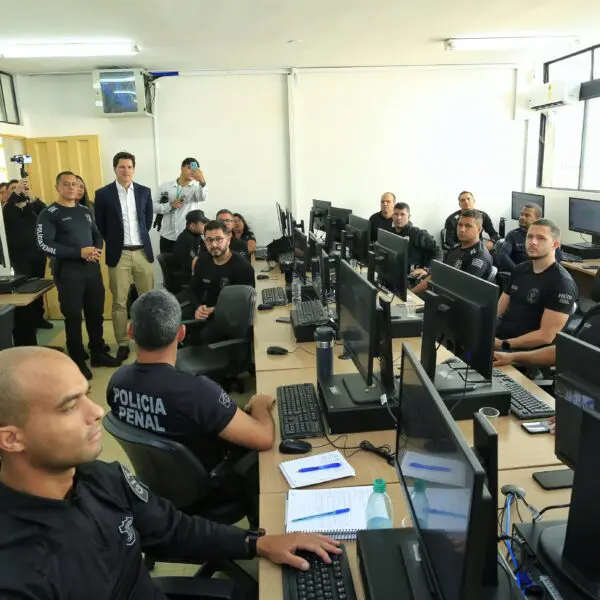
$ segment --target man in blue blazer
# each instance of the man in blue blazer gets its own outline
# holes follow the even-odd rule
[[[118,152],[113,159],[113,166],[117,180],[95,192],[95,214],[97,226],[105,241],[105,258],[109,271],[109,285],[113,297],[112,312],[113,329],[118,347],[117,357],[123,362],[129,355],[129,340],[127,332],[127,299],[130,286],[133,280],[140,295],[154,288],[153,262],[154,258],[149,233],[153,219],[153,207],[150,188],[132,182],[135,171],[135,156],[126,152]]]

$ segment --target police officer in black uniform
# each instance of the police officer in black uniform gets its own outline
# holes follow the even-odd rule
[[[414,278],[421,278],[427,276],[431,262],[434,260],[442,260],[442,255],[441,248],[437,245],[435,240],[427,231],[414,226],[410,219],[410,209],[409,205],[403,202],[399,202],[394,206],[393,219],[393,232],[408,239],[409,244],[408,249],[408,263],[409,275]]]
[[[56,179],[56,188],[60,198],[41,212],[37,218],[36,237],[38,248],[54,260],[54,278],[58,292],[60,307],[65,320],[66,345],[70,355],[87,379],[92,379],[92,373],[86,363],[87,355],[83,346],[81,324],[83,310],[90,342],[91,366],[117,367],[122,363],[106,352],[103,336],[103,317],[105,292],[99,264],[103,241],[89,209],[76,202],[78,183],[76,176],[71,172],[60,172]]]
[[[192,261],[202,252],[206,252],[206,246],[203,239],[204,225],[209,222],[202,210],[192,210],[186,216],[186,229],[178,236],[173,249],[173,255],[177,264],[177,269],[181,274],[182,283],[187,283],[191,277],[192,271]]]
[[[577,286],[569,273],[556,261],[555,252],[559,245],[560,230],[555,223],[547,219],[539,219],[530,226],[527,233],[527,252],[530,260],[517,266],[512,274],[510,285],[499,299],[496,350],[531,349],[552,343],[556,335],[566,324],[573,311],[578,295]]]
[[[449,253],[444,260],[444,263],[475,276],[486,280],[491,277],[493,264],[491,255],[480,238],[483,219],[482,214],[476,210],[465,210],[460,216],[457,227],[459,242]],[[412,289],[413,293],[418,294],[426,290],[430,278],[429,276]]]
[[[91,600],[165,600],[166,596],[154,585],[142,559],[142,552],[150,552],[155,558],[178,562],[199,562],[206,559],[246,559],[258,556],[301,569],[309,567],[304,559],[294,554],[297,550],[313,551],[328,563],[331,555],[341,552],[336,542],[324,536],[302,534],[264,535],[264,531],[249,531],[181,513],[169,502],[156,496],[124,467],[95,460],[101,451],[103,409],[88,397],[89,385],[67,355],[43,348],[22,347],[0,351],[0,453],[0,598],[26,600],[86,599]]]

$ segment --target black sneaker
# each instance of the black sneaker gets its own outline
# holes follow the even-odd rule
[[[43,319],[35,326],[39,329],[53,329],[54,326],[52,322],[51,322],[47,320]]]
[[[92,353],[90,363],[92,367],[111,367],[113,368],[121,366],[122,361],[117,358],[111,356],[107,353],[103,353],[93,354]]]
[[[81,362],[83,363],[77,363],[77,365],[81,372],[87,380],[92,380],[93,376],[92,372],[88,366],[85,362]]]
[[[116,358],[122,362],[124,362],[129,357],[130,351],[130,350],[128,346],[119,346],[116,357],[118,357]]]

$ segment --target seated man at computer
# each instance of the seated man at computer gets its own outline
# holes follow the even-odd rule
[[[93,598],[97,600],[138,599],[166,600],[167,596],[153,581],[142,557],[142,552],[193,564],[209,560],[265,558],[279,564],[287,564],[302,570],[310,568],[306,559],[294,553],[303,549],[316,553],[329,565],[330,555],[342,553],[337,543],[325,536],[302,534],[275,535],[217,523],[181,512],[168,501],[153,493],[123,465],[96,460],[102,451],[104,409],[90,398],[89,385],[72,360],[62,353],[42,347],[20,347],[0,351],[0,454],[2,465],[0,478],[0,599],[76,599]],[[198,592],[191,577],[187,593]]]
[[[195,319],[207,319],[211,317],[221,291],[225,287],[231,285],[244,285],[255,286],[255,273],[251,264],[238,253],[231,251],[230,246],[231,236],[221,221],[211,221],[205,225],[204,231],[205,241],[208,252],[200,254],[195,264],[189,288],[190,299],[196,306]]]
[[[399,202],[394,206],[393,219],[393,232],[408,239],[409,243],[408,252],[408,265],[410,277],[421,278],[428,275],[428,269],[432,261],[442,259],[442,253],[434,238],[426,231],[414,226],[410,220],[410,209],[409,205],[403,202]]]
[[[451,214],[446,220],[444,225],[445,233],[445,248],[450,249],[458,242],[457,227],[459,218],[462,212],[466,210],[471,210],[475,209],[475,199],[472,193],[468,191],[464,191],[459,194],[458,200],[460,209]],[[494,243],[499,239],[499,235],[496,231],[488,214],[483,211],[478,211],[481,213],[483,221],[480,237],[484,231],[489,238],[485,243],[489,251],[492,248]]]
[[[461,213],[458,221],[457,228],[459,242],[446,256],[444,263],[483,279],[490,279],[493,263],[491,255],[481,240],[480,235],[483,219],[482,214],[476,210],[466,210]],[[412,289],[413,293],[418,294],[424,292],[428,287],[429,276]]]
[[[512,364],[522,366],[545,367],[551,367],[556,365],[556,347],[555,344],[532,350],[509,352],[494,352],[494,366],[498,367]],[[575,338],[600,348],[600,305],[596,305],[587,312],[579,325],[573,334]]]
[[[204,227],[208,221],[202,210],[192,210],[186,216],[186,228],[177,238],[173,252],[174,258],[177,263],[177,271],[181,273],[183,281],[187,282],[191,276],[192,272],[192,261],[202,252],[206,252],[206,246],[203,239]]]
[[[506,236],[503,244],[496,257],[498,268],[503,271],[513,272],[517,265],[530,260],[526,247],[527,232],[531,224],[542,217],[542,209],[538,204],[532,203],[527,203],[520,208],[519,227],[509,232]]]
[[[393,217],[394,205],[396,202],[396,196],[390,192],[386,192],[381,196],[380,205],[380,211],[370,216],[369,220],[370,224],[371,238],[373,242],[377,240],[377,233],[380,228],[391,232],[393,225]]]
[[[539,219],[530,226],[527,233],[526,248],[530,260],[517,266],[513,272],[507,292],[502,293],[498,303],[498,320],[495,346],[497,350],[532,349],[552,343],[557,333],[563,329],[573,311],[578,295],[577,287],[570,274],[556,261],[555,252],[559,245],[560,229],[553,221],[546,219]]]
[[[173,295],[162,289],[144,293],[132,304],[129,334],[137,346],[137,362],[122,367],[114,373],[107,386],[107,401],[114,415],[128,424],[181,442],[196,454],[208,472],[219,474],[211,479],[213,486],[205,502],[210,505],[211,498],[227,499],[244,498],[248,507],[248,516],[256,526],[258,514],[258,461],[249,461],[252,466],[244,478],[234,472],[233,465],[251,450],[270,450],[274,440],[274,425],[270,412],[273,408],[274,398],[259,394],[251,398],[244,411],[240,410],[226,392],[210,379],[181,372],[175,369],[178,343],[185,337],[185,326],[181,324],[182,317],[180,305]]]

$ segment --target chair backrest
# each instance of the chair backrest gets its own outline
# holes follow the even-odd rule
[[[157,256],[157,260],[161,269],[165,289],[174,294],[179,293],[181,286],[176,276],[177,271],[179,266],[175,257],[172,253],[162,253]]]
[[[492,254],[498,254],[503,246],[504,246],[506,242],[505,238],[499,238],[494,244],[491,251]]]
[[[252,332],[253,320],[255,312],[256,292],[251,286],[241,285],[232,285],[224,288],[220,292],[214,312],[214,323],[219,332],[222,332],[224,339],[229,339],[240,338],[252,340]]]
[[[207,471],[199,460],[188,448],[177,442],[127,424],[121,421],[112,413],[108,413],[103,420],[104,427],[119,443],[129,458],[137,476],[155,494],[170,501],[178,508],[188,507],[205,497],[209,490],[210,482]]]
[[[600,302],[600,269],[598,269],[594,278],[591,285],[590,294],[590,298],[595,302]]]
[[[13,347],[13,340],[14,318],[15,305],[11,304],[0,306],[0,350],[1,350]]]

